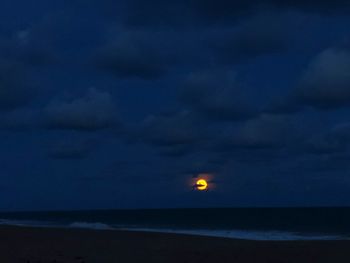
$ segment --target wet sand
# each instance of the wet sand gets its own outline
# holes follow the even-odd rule
[[[58,229],[0,226],[0,263],[15,263],[19,262],[28,263],[67,263],[72,262],[79,263],[118,263],[129,262],[134,263],[150,262],[155,263],[159,262],[166,263],[196,262],[241,263],[344,263],[350,262],[350,241],[253,241],[206,237],[173,234],[151,233],[119,231],[100,231],[77,229]]]

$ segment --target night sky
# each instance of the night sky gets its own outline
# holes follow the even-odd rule
[[[95,0],[13,0],[1,2],[0,16],[0,210],[81,209],[246,206],[350,206],[350,3],[346,0],[321,1],[305,0],[261,0],[245,1],[223,0]],[[192,191],[191,182],[202,174],[210,174],[210,188],[208,192]]]

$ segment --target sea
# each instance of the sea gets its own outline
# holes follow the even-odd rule
[[[158,232],[208,236],[252,240],[346,240],[350,239],[350,208],[330,207],[315,207],[313,208],[220,208],[180,209],[153,209],[131,210],[96,210],[74,211],[47,211],[25,212],[0,212],[0,224],[7,225],[38,227],[71,228],[80,228],[107,231],[121,230]]]

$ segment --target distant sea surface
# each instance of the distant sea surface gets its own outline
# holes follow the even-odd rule
[[[350,208],[209,208],[207,209],[163,209],[141,210],[104,210],[45,212],[22,212],[0,213],[0,224],[7,225],[45,227],[86,228],[101,230],[120,230],[145,231],[188,234],[257,240],[343,240],[350,239]]]

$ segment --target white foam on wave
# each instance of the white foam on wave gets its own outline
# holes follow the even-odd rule
[[[106,224],[95,222],[97,223],[81,222],[75,222],[69,225],[70,228],[83,228],[87,229],[102,230],[111,230],[115,229]]]
[[[271,231],[255,231],[233,230],[184,230],[162,229],[138,228],[125,228],[122,230],[135,231],[152,232],[181,234],[202,236],[227,238],[236,239],[252,240],[259,241],[285,241],[308,240],[348,240],[349,238],[344,236],[332,235],[304,235],[296,233],[291,232]]]
[[[262,231],[240,230],[213,230],[203,229],[199,230],[179,229],[168,229],[148,228],[121,226],[117,226],[113,227],[104,223],[94,222],[95,223],[87,222],[75,222],[68,225],[57,225],[46,222],[23,220],[0,219],[0,225],[8,225],[24,227],[50,227],[77,228],[99,230],[120,230],[133,231],[150,232],[167,233],[191,235],[237,239],[264,241],[286,241],[309,240],[350,240],[350,237],[339,235],[305,234],[283,231]]]
[[[0,219],[0,225],[14,226],[29,227],[49,227],[50,225],[49,223],[45,222],[38,221],[20,220],[2,219]]]
[[[68,225],[56,224],[40,221],[15,220],[1,219],[0,220],[0,225],[16,226],[23,227],[44,227],[44,228],[48,227],[48,228],[52,227],[57,228],[55,227],[62,228],[81,228],[99,230],[113,230],[115,229],[106,224],[101,223],[97,222],[93,223],[85,222],[75,222]]]

